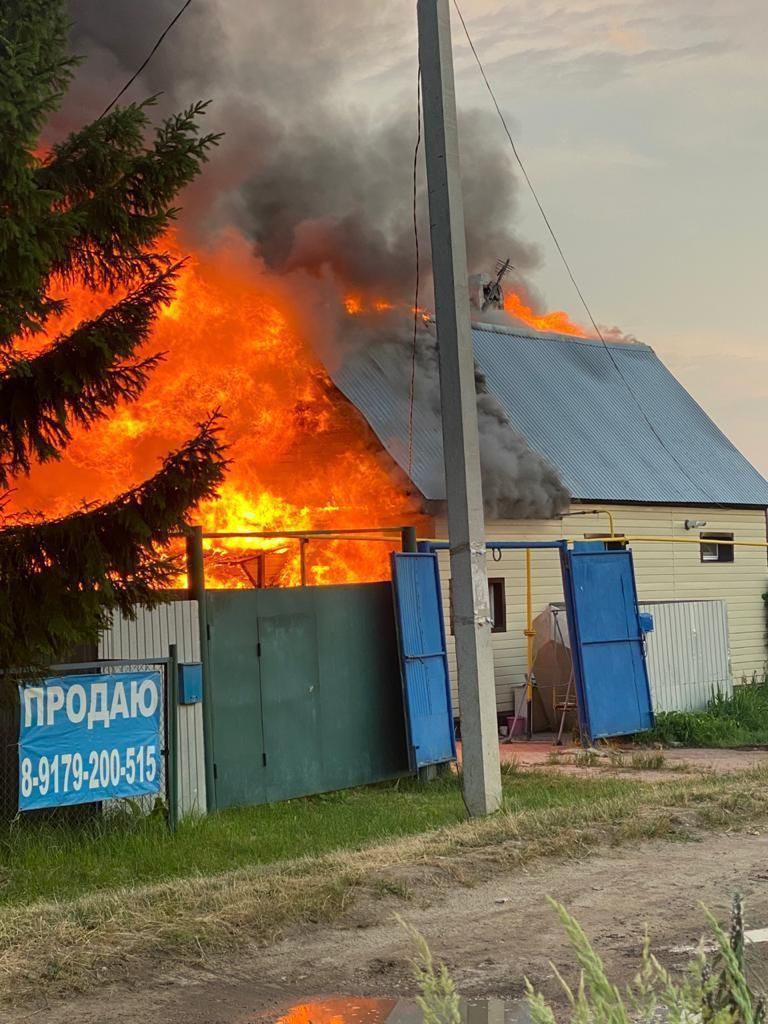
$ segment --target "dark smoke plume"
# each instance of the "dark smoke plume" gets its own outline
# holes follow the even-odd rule
[[[550,465],[530,448],[524,437],[513,429],[497,399],[489,392],[483,372],[476,365],[475,372],[479,429],[481,440],[481,465],[486,512],[492,518],[554,517],[568,504],[569,494]],[[409,393],[411,368],[412,334],[395,323],[359,329],[349,333],[347,359],[373,361],[377,375],[386,381],[388,393],[406,397]],[[419,330],[414,386],[416,406],[416,428],[440,436],[440,400],[437,343],[432,325]],[[441,465],[435,467],[436,477],[423,479],[429,493],[443,493],[444,481]],[[398,454],[405,463],[406,447],[404,443]],[[415,466],[419,477],[429,467]]]
[[[192,3],[125,100],[159,93],[159,113],[211,97],[210,122],[227,135],[203,176],[185,195],[184,231],[200,238],[233,224],[250,239],[269,272],[309,283],[318,312],[317,350],[327,365],[369,353],[379,360],[408,361],[402,327],[414,298],[414,248],[412,214],[412,166],[415,137],[416,43],[413,4],[402,0],[383,4],[376,0],[258,0],[212,0]],[[178,8],[178,0],[70,0],[73,49],[86,57],[64,110],[51,123],[54,136],[99,113],[132,73]],[[496,122],[474,112],[461,118],[468,261],[471,273],[491,269],[497,257],[510,257],[519,275],[538,266],[538,252],[513,233],[518,187]],[[555,472],[516,433],[478,375],[477,382],[485,499],[491,515],[550,516],[563,509],[569,498]],[[402,305],[404,313],[388,339],[375,327],[328,314],[349,292]],[[435,342],[426,332],[420,332],[417,401],[439,402]],[[424,167],[420,162],[418,177],[423,290],[421,305],[432,305]],[[392,386],[408,387],[408,380],[396,374]],[[523,297],[536,306],[534,291]],[[353,109],[349,96],[360,97]]]

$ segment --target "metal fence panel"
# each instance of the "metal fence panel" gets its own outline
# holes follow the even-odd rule
[[[719,691],[725,695],[732,694],[727,605],[725,601],[698,601],[645,602],[640,604],[641,611],[652,613],[655,628],[647,637],[647,656],[654,712],[702,710],[715,691]]]
[[[232,591],[207,592],[211,673],[214,680],[214,749],[216,772],[216,804],[218,808],[269,802],[375,782],[409,772],[391,585],[386,583]]]
[[[171,601],[151,610],[137,609],[135,619],[128,619],[115,615],[111,629],[103,633],[99,641],[98,654],[100,659],[126,658],[137,659],[167,656],[169,644],[176,643],[179,662],[196,662],[200,660],[200,641],[198,625],[198,606],[196,601]]]
[[[170,644],[177,644],[178,662],[199,662],[201,658],[197,601],[181,600],[166,603],[150,610],[137,608],[135,619],[114,616],[111,628],[103,633],[99,643],[99,658],[145,658],[166,655]],[[178,773],[179,813],[181,817],[206,813],[206,795],[202,703],[178,706]]]

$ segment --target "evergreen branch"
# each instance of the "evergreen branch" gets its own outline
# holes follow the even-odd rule
[[[49,211],[51,197],[36,187],[34,177],[36,162],[32,152],[46,117],[57,107],[77,61],[65,54],[68,23],[66,8],[60,0],[18,0],[18,2],[0,4],[0,346],[8,348],[7,337],[18,329],[40,322],[52,311],[44,293],[45,254],[47,245],[53,242],[43,230],[38,234],[31,230]]]
[[[65,55],[69,19],[64,5],[46,0],[23,0],[23,2],[3,3],[0,7],[0,181],[6,180],[2,172],[14,165],[18,170],[28,163],[25,152],[34,145],[47,115],[58,106],[63,92],[71,78],[79,59]],[[0,207],[7,197],[0,192]]]
[[[143,104],[113,111],[105,120],[86,127],[58,148],[53,162],[41,171],[41,185],[55,189],[60,197],[55,206],[55,215],[77,224],[77,231],[60,257],[51,264],[52,271],[68,279],[77,279],[94,288],[113,288],[128,281],[125,259],[145,258],[145,252],[171,224],[178,212],[172,203],[179,190],[195,178],[208,158],[208,150],[219,142],[221,134],[200,134],[198,122],[209,103],[199,102],[166,120],[157,130],[154,144],[147,150],[142,143],[148,123]]]
[[[76,513],[55,521],[14,525],[0,530],[0,666],[41,667],[61,656],[74,642],[95,641],[115,608],[126,615],[134,615],[136,606],[152,607],[163,600],[161,589],[169,586],[180,569],[175,559],[160,551],[185,524],[188,513],[201,501],[214,496],[227,468],[216,414],[200,426],[198,434],[165,460],[158,474],[138,487],[101,506]]]
[[[70,206],[90,196],[98,182],[112,182],[123,176],[126,165],[144,148],[144,140],[150,123],[146,110],[155,103],[155,96],[142,102],[116,109],[108,117],[83,127],[53,146],[47,158],[35,171],[35,180],[38,188],[60,196],[60,201]]]
[[[201,135],[198,122],[208,105],[201,101],[166,120],[157,130],[154,143],[147,149],[144,140],[149,123],[144,104],[117,109],[102,121],[87,126],[57,146],[49,159],[28,173],[31,183],[4,203],[0,193],[0,228],[0,348],[8,349],[17,334],[38,330],[56,308],[49,292],[52,280],[77,281],[95,289],[112,289],[145,280],[161,271],[167,264],[164,254],[147,251],[169,227],[178,212],[172,202],[179,191],[196,176],[221,136],[215,133]]]
[[[161,303],[169,299],[175,269],[170,256],[154,247],[176,214],[176,195],[200,170],[218,136],[201,134],[198,123],[206,104],[196,104],[162,124],[148,145],[148,103],[128,106],[77,132],[41,161],[34,152],[45,117],[58,106],[77,61],[65,54],[69,17],[66,0],[15,0],[0,3],[0,509],[6,524],[0,531],[0,673],[11,665],[43,666],[76,644],[95,640],[114,608],[131,615],[135,605],[154,605],[178,569],[164,547],[197,502],[213,495],[226,469],[215,418],[201,426],[200,433],[166,461],[155,478],[101,507],[85,508],[57,522],[20,514],[9,524],[2,487],[36,460],[55,459],[70,439],[75,423],[87,428],[121,400],[136,399],[159,356],[137,359],[135,354],[148,335]],[[19,355],[19,342],[27,334],[43,331],[50,317],[64,310],[66,300],[55,293],[60,284],[80,283],[95,289],[131,289],[130,294],[98,317],[82,324],[31,359]]]
[[[103,417],[121,400],[132,401],[138,396],[160,357],[154,356],[130,363],[124,363],[146,339],[160,306],[171,298],[178,263],[93,319],[83,323],[33,359],[15,361],[0,374],[0,486],[4,486],[14,474],[29,471],[32,460],[45,461],[56,458],[71,440],[73,423],[86,426]]]

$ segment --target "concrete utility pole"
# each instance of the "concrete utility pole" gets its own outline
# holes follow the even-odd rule
[[[425,142],[440,375],[444,453],[463,758],[465,800],[472,816],[494,813],[501,804],[501,783],[485,540],[473,350],[471,334],[467,264],[451,40],[449,0],[418,0],[419,59],[421,68]]]

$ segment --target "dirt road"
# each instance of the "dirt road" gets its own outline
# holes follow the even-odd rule
[[[733,891],[741,891],[747,899],[747,927],[768,926],[768,836],[753,832],[709,836],[693,842],[650,842],[608,851],[579,861],[539,861],[530,869],[495,875],[492,881],[469,887],[460,884],[430,892],[428,884],[413,887],[408,900],[392,895],[364,906],[353,905],[336,927],[306,928],[270,948],[224,961],[210,959],[158,982],[133,977],[129,986],[104,988],[61,1004],[46,1005],[30,1016],[30,1008],[4,1018],[9,1024],[43,1018],[47,1024],[137,1024],[159,1021],[163,1024],[241,1024],[278,1018],[280,1008],[307,996],[338,994],[397,996],[411,991],[408,939],[391,919],[396,911],[423,932],[435,953],[447,962],[461,992],[469,996],[519,996],[526,975],[549,994],[557,991],[548,961],[572,974],[572,962],[555,916],[544,900],[551,893],[574,912],[602,954],[614,981],[629,981],[637,966],[645,925],[649,926],[655,950],[667,967],[683,966],[704,928],[700,902],[725,915]],[[761,947],[755,947],[753,957],[761,957]]]

